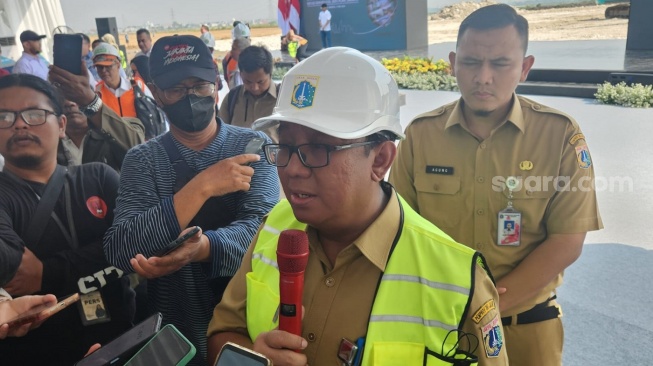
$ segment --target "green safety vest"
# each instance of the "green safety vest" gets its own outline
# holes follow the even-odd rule
[[[399,230],[400,234],[389,259],[374,300],[366,337],[362,365],[452,365],[441,354],[447,354],[450,359],[467,357],[462,353],[456,353],[458,334],[456,330],[461,328],[471,301],[470,295],[476,262],[487,268],[481,256],[471,249],[457,243],[415,212],[400,198],[403,217]],[[287,229],[305,230],[306,225],[297,221],[287,200],[281,200],[269,214],[264,227],[260,232],[252,255],[252,272],[247,273],[247,289],[246,316],[249,335],[253,342],[260,333],[269,331],[279,326],[276,314],[280,299],[279,290],[279,272],[276,260],[276,249],[280,232]]]

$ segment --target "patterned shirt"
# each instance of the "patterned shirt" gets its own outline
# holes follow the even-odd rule
[[[206,357],[206,330],[216,303],[208,285],[208,279],[233,276],[240,265],[242,258],[258,228],[264,215],[268,213],[277,202],[279,195],[278,176],[274,167],[262,159],[251,164],[255,171],[249,192],[234,192],[223,197],[229,210],[236,212],[236,218],[229,226],[218,228],[203,228],[203,233],[209,238],[211,249],[211,261],[204,263],[191,263],[172,274],[148,281],[148,302],[150,310],[162,312],[164,322],[173,324],[197,347],[199,356]],[[124,160],[121,173],[119,195],[116,206],[114,225],[106,234],[104,242],[105,253],[110,263],[127,272],[133,272],[129,260],[139,253],[148,257],[179,236],[181,230],[174,210],[173,191],[176,179],[174,170],[159,136],[130,150]],[[201,151],[193,151],[173,139],[183,158],[192,170],[202,171],[222,160],[242,153],[248,141],[255,137],[266,137],[263,133],[236,127],[219,122],[219,132],[214,141]],[[190,365],[201,365],[203,361],[196,357]]]

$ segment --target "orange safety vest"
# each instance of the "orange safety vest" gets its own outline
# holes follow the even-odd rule
[[[114,93],[107,87],[104,81],[99,81],[96,87],[96,92],[99,93],[102,102],[116,113],[122,117],[137,117],[134,92],[131,88],[120,97],[116,97]],[[139,77],[135,77],[135,80],[144,93],[145,88],[145,82]]]
[[[232,58],[231,57],[227,65],[227,74],[226,72],[227,78],[227,83],[229,83],[229,80],[231,76],[231,73],[237,69],[238,67],[238,61]]]

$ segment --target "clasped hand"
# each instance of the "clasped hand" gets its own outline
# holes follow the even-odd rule
[[[275,366],[307,366],[307,357],[303,353],[295,352],[294,350],[300,351],[305,349],[309,343],[302,337],[285,331],[282,331],[277,328],[271,331],[261,333],[256,339],[253,345],[253,350],[262,354],[269,358]],[[305,309],[302,305],[302,321],[305,314]]]

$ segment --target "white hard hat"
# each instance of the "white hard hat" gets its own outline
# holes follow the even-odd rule
[[[249,38],[250,36],[250,30],[249,28],[246,24],[242,23],[238,23],[234,28],[232,33],[234,39],[239,38]]]
[[[93,58],[94,64],[105,65],[109,65],[113,62],[114,58],[121,59],[119,52],[117,48],[110,44],[105,42],[102,42],[97,45],[93,51]]]
[[[383,131],[388,131],[400,138],[404,137],[399,117],[399,109],[400,105],[397,84],[385,67],[372,58],[354,49],[345,47],[332,47],[320,51],[309,57],[295,66],[284,76],[275,107],[272,115],[256,120],[252,128],[258,130],[264,130],[277,125],[282,121],[301,125],[341,139],[355,139],[364,137]]]

